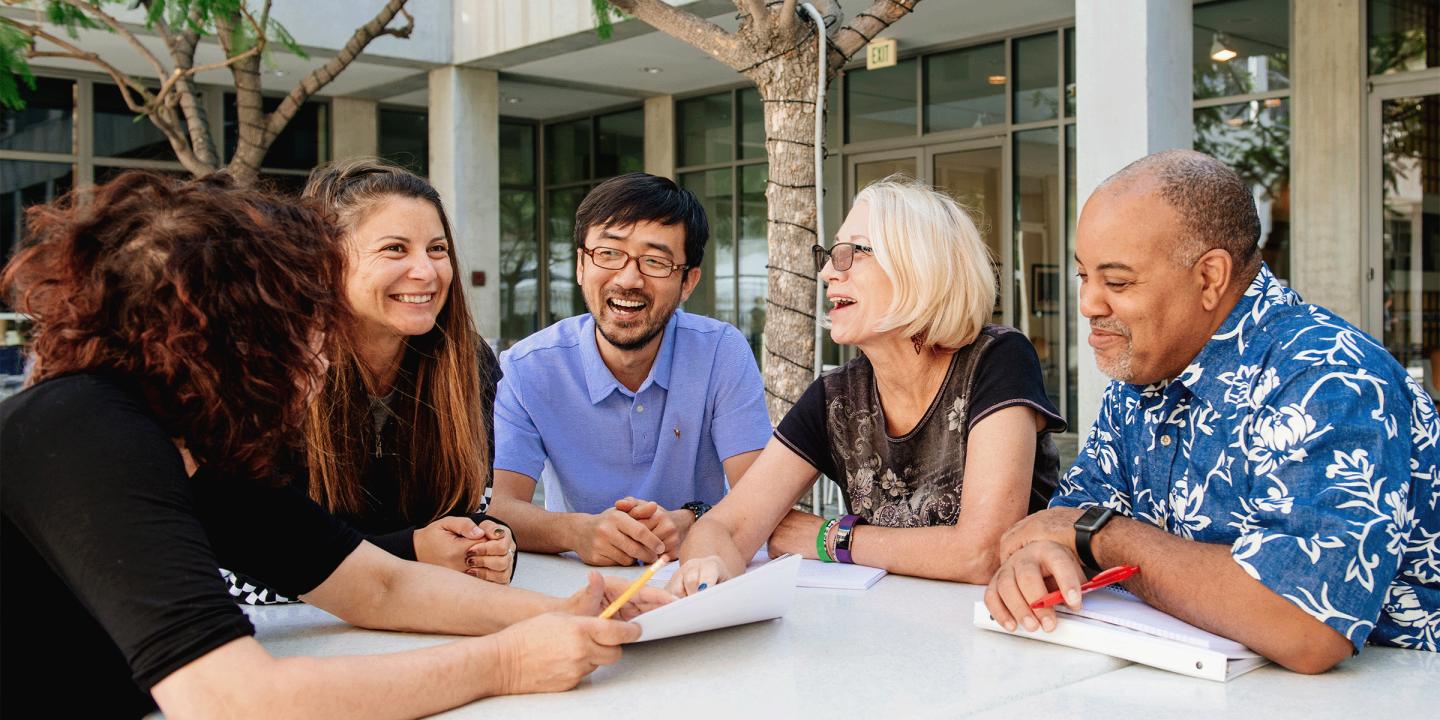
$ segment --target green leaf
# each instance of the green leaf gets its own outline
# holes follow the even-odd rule
[[[291,52],[300,58],[308,60],[308,55],[284,26],[271,17],[268,22],[268,37],[278,42]]]
[[[72,39],[78,39],[80,29],[110,29],[93,20],[80,9],[54,0],[49,0],[45,6],[44,11],[47,22],[52,25],[63,27]]]
[[[26,104],[20,93],[19,85],[22,81],[29,89],[34,90],[36,82],[25,55],[29,47],[29,35],[8,23],[0,22],[0,105],[16,110],[25,108]]]
[[[606,0],[592,0],[592,9],[596,25],[595,29],[597,36],[603,40],[610,40],[613,34],[613,21],[627,19],[627,15],[613,6]]]

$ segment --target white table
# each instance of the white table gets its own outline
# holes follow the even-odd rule
[[[982,631],[971,625],[972,607],[984,590],[978,586],[887,576],[867,591],[799,589],[791,613],[781,620],[628,646],[619,662],[601,669],[568,693],[490,698],[441,715],[448,718],[596,717],[611,720],[664,716],[682,718],[858,717],[877,720],[973,715],[1000,718],[1059,717],[1207,717],[1230,716],[1370,719],[1423,717],[1440,706],[1440,654],[1372,647],[1324,676],[1306,677],[1268,666],[1224,685],[1133,665],[1108,656]],[[337,655],[401,651],[447,642],[448,637],[360,630],[308,605],[247,608],[258,629],[257,639],[275,655]],[[522,553],[515,585],[555,595],[567,595],[580,587],[587,567],[568,558]],[[605,572],[634,577],[640,569],[626,567]]]

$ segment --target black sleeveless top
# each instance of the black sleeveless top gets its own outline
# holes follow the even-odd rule
[[[1030,505],[1030,513],[1045,507],[1058,482],[1059,460],[1050,432],[1064,431],[1065,424],[1045,392],[1039,361],[1029,340],[1015,328],[987,325],[973,342],[953,354],[946,377],[925,415],[910,432],[900,437],[889,437],[870,360],[862,356],[818,378],[780,423],[775,436],[821,472],[839,482],[848,509],[872,524],[890,527],[954,525],[959,517],[968,435],[975,423],[997,410],[1014,405],[1028,405],[1044,417],[1047,425],[1037,438]]]

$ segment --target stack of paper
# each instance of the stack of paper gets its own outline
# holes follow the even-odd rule
[[[793,555],[787,555],[742,576],[690,596],[685,597],[635,617],[632,621],[642,627],[642,634],[636,642],[641,642],[778,618],[786,613],[793,601],[796,577],[801,557]]]
[[[1102,653],[1158,668],[1196,677],[1223,682],[1268,663],[1266,659],[1239,643],[1195,627],[1148,605],[1126,591],[1103,588],[1084,595],[1082,609],[1074,612],[1062,605],[1055,607],[1059,614],[1056,630],[1029,632],[1020,627],[1011,634]],[[983,601],[976,601],[974,609],[974,624],[985,629],[1008,633],[989,613]]]

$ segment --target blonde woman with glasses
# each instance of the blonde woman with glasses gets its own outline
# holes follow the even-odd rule
[[[817,273],[827,287],[831,339],[861,350],[856,359],[816,380],[784,418],[758,459],[732,493],[696,524],[680,552],[683,563],[668,589],[688,595],[737,575],[767,539],[771,556],[792,553],[833,562],[857,563],[907,575],[985,584],[996,570],[1001,535],[1030,511],[1044,507],[1058,480],[1058,457],[1049,435],[1065,426],[1046,394],[1036,352],[1025,336],[1012,328],[986,324],[995,303],[996,282],[989,255],[973,221],[952,198],[923,184],[892,176],[861,191],[830,249],[814,246]],[[838,482],[850,514],[828,519],[792,509],[792,503],[822,474]]]

